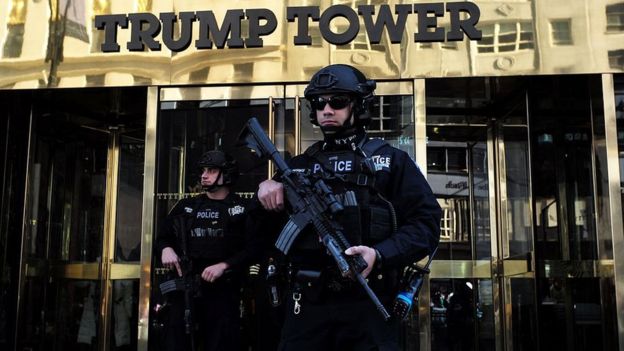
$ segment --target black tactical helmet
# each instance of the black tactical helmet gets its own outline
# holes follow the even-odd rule
[[[305,98],[309,100],[318,95],[344,93],[352,96],[356,99],[354,108],[355,122],[356,125],[365,126],[370,123],[369,106],[373,98],[373,93],[376,87],[376,82],[373,80],[368,80],[362,72],[351,66],[344,64],[335,64],[324,67],[314,74],[304,92]],[[316,112],[313,108],[310,114],[311,123],[317,125]]]
[[[236,181],[239,175],[238,167],[236,161],[230,156],[221,151],[216,150],[212,150],[204,153],[200,158],[198,165],[199,168],[202,169],[206,167],[211,168],[215,168],[220,169],[223,177],[223,185],[233,185]]]

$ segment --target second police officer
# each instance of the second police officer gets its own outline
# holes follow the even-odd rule
[[[180,276],[186,273],[201,277],[198,291],[194,292],[192,315],[193,323],[190,337],[194,337],[203,350],[238,350],[240,341],[240,295],[242,274],[253,255],[253,246],[247,238],[247,216],[248,208],[242,198],[229,190],[238,177],[238,169],[235,160],[221,151],[208,151],[202,155],[198,165],[200,169],[203,193],[193,197],[180,200],[173,208],[168,215],[163,229],[156,242],[157,252],[161,253],[162,265]],[[190,350],[188,330],[189,326],[185,324],[185,303],[183,295],[175,291],[168,299],[171,307],[167,328],[165,330],[165,350]],[[186,258],[187,264],[182,264],[182,258]],[[190,272],[182,271],[190,268]]]
[[[345,207],[341,222],[351,247],[345,251],[349,255],[361,255],[369,266],[362,273],[388,310],[397,293],[399,276],[404,267],[431,254],[439,243],[441,210],[425,178],[407,153],[378,140],[374,141],[367,136],[366,128],[370,121],[369,107],[377,84],[351,65],[335,64],[323,68],[313,75],[304,93],[311,106],[310,122],[320,127],[324,138],[290,161],[292,170],[307,171],[324,179],[342,200]],[[305,231],[297,239],[288,255],[292,283],[287,295],[286,313],[279,350],[398,350],[399,323],[398,319],[384,320],[358,284],[348,278],[341,277],[332,259],[326,252],[315,233]],[[262,182],[259,187],[258,198],[265,209],[279,211],[285,209],[283,187],[277,178]]]

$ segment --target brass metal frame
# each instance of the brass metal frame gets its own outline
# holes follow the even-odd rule
[[[417,79],[413,81],[413,94],[414,98],[413,102],[415,114],[414,119],[414,146],[417,164],[423,174],[426,178],[427,172],[427,157],[426,108],[426,87],[424,79]]]
[[[525,93],[526,126],[527,130],[527,137],[530,141],[531,130],[531,126],[529,122],[529,95],[527,90]],[[531,175],[533,174],[532,169],[532,153],[531,142],[527,142],[528,164],[528,174]],[[533,198],[533,193],[531,190],[529,193],[529,202],[528,206],[532,217],[535,213]],[[535,254],[535,227],[531,225],[531,252]],[[531,255],[530,267],[528,267],[528,271],[534,272],[536,265],[536,254]],[[528,184],[529,189],[533,189],[533,177],[529,175]],[[538,301],[535,301],[536,306]],[[537,293],[536,296],[537,299]]]
[[[270,97],[284,97],[284,85],[252,85],[238,86],[228,85],[226,86],[194,87],[169,87],[160,89],[160,101],[189,101],[212,100],[250,99],[266,99]]]
[[[110,273],[114,258],[117,202],[119,163],[119,133],[115,131],[109,134],[109,142],[106,181],[106,185],[104,223],[104,240],[102,249],[101,272],[99,278],[102,289],[100,309],[100,316],[98,346],[100,350],[108,350],[111,329],[112,309],[112,282],[110,279]]]
[[[602,74],[602,86],[605,126],[605,136],[608,170],[608,188],[610,228],[612,240],[614,269],[613,276],[614,280],[617,311],[619,349],[624,349],[624,232],[622,216],[622,205],[620,185],[620,162],[618,149],[617,130],[614,95],[614,80],[612,74]]]
[[[294,154],[297,155],[301,153],[301,129],[300,127],[302,123],[301,109],[302,101],[306,84],[289,84],[285,86],[284,93],[285,99],[289,99],[294,98],[294,125],[295,143]]]
[[[164,42],[163,32],[154,36],[161,48],[130,51],[125,48],[136,23],[132,23],[126,28],[117,28],[116,41],[121,48],[118,52],[102,52],[98,38],[104,37],[105,31],[94,28],[90,14],[113,15],[141,12],[158,16],[165,12],[193,12],[211,10],[220,18],[235,6],[231,2],[215,1],[151,1],[137,8],[134,2],[114,2],[114,6],[91,5],[76,11],[77,17],[70,22],[82,28],[85,37],[68,34],[62,46],[46,24],[55,22],[54,12],[47,6],[22,0],[5,6],[0,18],[0,34],[4,48],[0,63],[0,89],[12,89],[60,87],[166,85],[195,84],[214,84],[285,81],[296,82],[310,70],[332,63],[357,63],[368,77],[379,79],[462,76],[510,76],[531,73],[544,75],[565,72],[571,74],[623,72],[622,64],[612,63],[621,47],[621,30],[612,30],[604,19],[591,25],[584,19],[604,16],[606,7],[615,2],[584,0],[572,14],[564,1],[548,2],[517,1],[503,5],[486,0],[473,0],[480,9],[480,18],[476,28],[485,32],[501,23],[528,24],[531,28],[525,41],[514,40],[514,49],[502,51],[499,45],[486,45],[487,34],[479,40],[465,37],[451,47],[441,42],[432,42],[425,51],[421,42],[414,42],[413,33],[419,31],[415,13],[409,16],[400,44],[384,41],[377,44],[357,39],[346,45],[335,45],[314,34],[314,45],[295,45],[293,41],[294,31],[284,18],[284,13],[293,1],[250,0],[243,8],[271,8],[278,19],[274,33],[264,36],[262,47],[197,49],[193,44],[178,53],[170,50]],[[575,25],[561,34],[573,37],[561,46],[549,39],[551,18],[569,18]],[[332,2],[315,0],[304,2],[309,6],[318,6],[324,12]],[[448,28],[455,20],[445,16],[440,18],[438,29]],[[42,50],[48,42],[58,49],[54,55]],[[197,39],[197,25],[193,26],[191,42]],[[358,34],[366,34],[362,27]],[[579,55],[590,51],[593,55]],[[496,41],[492,33],[489,38]]]
[[[503,305],[505,297],[503,294],[502,277],[501,278],[502,264],[499,249],[498,239],[501,231],[498,214],[501,210],[500,205],[497,200],[500,198],[500,189],[497,181],[498,171],[498,157],[495,132],[496,124],[491,121],[488,125],[487,130],[487,153],[492,156],[488,158],[488,177],[489,193],[490,215],[490,242],[492,259],[491,260],[492,284],[492,296],[494,319],[495,346],[496,350],[504,350],[504,328],[504,310]]]
[[[426,87],[424,79],[416,79],[412,81],[413,87],[414,125],[414,138],[413,145],[415,152],[416,163],[425,177],[427,176],[427,154],[426,119]],[[430,299],[430,280],[433,276],[433,270],[436,263],[435,256],[430,268],[432,271],[425,279],[419,295],[418,306],[418,321],[420,332],[420,350],[429,350],[431,347],[431,322]]]
[[[101,274],[101,263],[74,263],[73,264],[69,264],[51,265],[50,268],[52,276],[65,278],[70,279],[100,280]]]
[[[139,299],[138,331],[137,350],[142,351],[146,351],[148,346],[149,317],[150,305],[152,250],[154,227],[155,190],[156,168],[156,155],[157,145],[156,140],[158,105],[158,87],[149,87],[147,93],[147,102],[145,136],[145,151],[144,172],[142,222],[141,255]]]
[[[295,96],[295,112],[294,125],[296,126],[300,126],[301,124],[301,113],[300,109],[301,105],[301,99],[299,95]],[[301,135],[300,128],[296,127],[295,130],[295,155],[297,155],[301,153]]]

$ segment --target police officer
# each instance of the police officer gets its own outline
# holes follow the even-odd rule
[[[234,159],[220,151],[208,151],[202,155],[198,164],[201,172],[201,183],[204,193],[178,202],[167,217],[164,228],[156,243],[157,251],[161,253],[161,259],[163,266],[170,269],[178,276],[182,276],[185,269],[190,269],[188,273],[199,277],[199,291],[194,292],[192,318],[199,329],[192,327],[197,345],[201,345],[201,350],[238,350],[240,335],[240,295],[242,274],[252,256],[253,246],[246,236],[246,219],[248,210],[245,201],[229,190],[238,177],[238,168]],[[168,298],[171,308],[166,339],[166,350],[190,350],[190,340],[185,323],[184,313],[186,308],[183,294],[175,290]],[[183,265],[183,257],[188,258],[189,266]]]
[[[405,266],[432,253],[438,244],[441,210],[427,182],[408,154],[381,141],[368,138],[366,128],[370,121],[369,109],[376,84],[357,69],[348,65],[334,64],[323,68],[313,75],[304,93],[311,106],[310,122],[321,128],[324,138],[290,161],[290,166],[296,170],[305,170],[324,179],[345,203],[355,195],[356,200],[345,206],[345,212],[340,219],[351,247],[344,252],[348,255],[361,255],[369,266],[361,273],[389,311],[398,290],[399,274]],[[395,318],[386,323],[358,284],[338,274],[335,264],[320,243],[315,233],[305,232],[298,236],[288,256],[291,263],[292,289],[288,293],[285,320],[280,343],[280,350],[398,350],[399,321]],[[279,211],[285,208],[283,187],[277,178],[262,182],[259,187],[258,198],[265,209]]]

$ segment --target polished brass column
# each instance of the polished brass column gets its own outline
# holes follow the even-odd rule
[[[98,335],[98,350],[109,350],[110,344],[109,345],[113,313],[112,315],[113,282],[110,278],[111,266],[114,260],[115,242],[115,234],[117,203],[119,164],[119,134],[117,130],[111,129],[109,135],[109,141],[106,180],[106,190],[104,214],[104,241],[102,245],[102,258],[101,273],[99,278],[102,289],[102,298],[100,308],[100,319]]]
[[[158,104],[158,87],[149,87],[147,93],[147,104],[145,134],[145,153],[143,195],[141,254],[141,265],[139,294],[138,337],[137,349],[140,351],[146,351],[148,346],[149,317],[150,305],[152,249],[154,228],[155,186],[156,160],[156,135]]]
[[[619,349],[624,349],[624,232],[622,216],[622,206],[620,184],[620,162],[618,148],[616,114],[614,96],[614,83],[612,74],[602,74],[602,93],[604,110],[605,144],[605,148],[607,161],[608,183],[608,206],[609,213],[604,215],[610,219],[609,224],[609,228],[612,239],[614,270],[614,280],[617,311]]]
[[[426,100],[425,79],[416,79],[413,81],[414,87],[413,101],[414,109],[414,146],[416,158],[416,162],[422,173],[426,178],[427,172],[427,147],[426,124]],[[418,297],[418,316],[420,340],[420,350],[431,350],[431,324],[430,293],[430,275],[425,276],[422,287]]]

